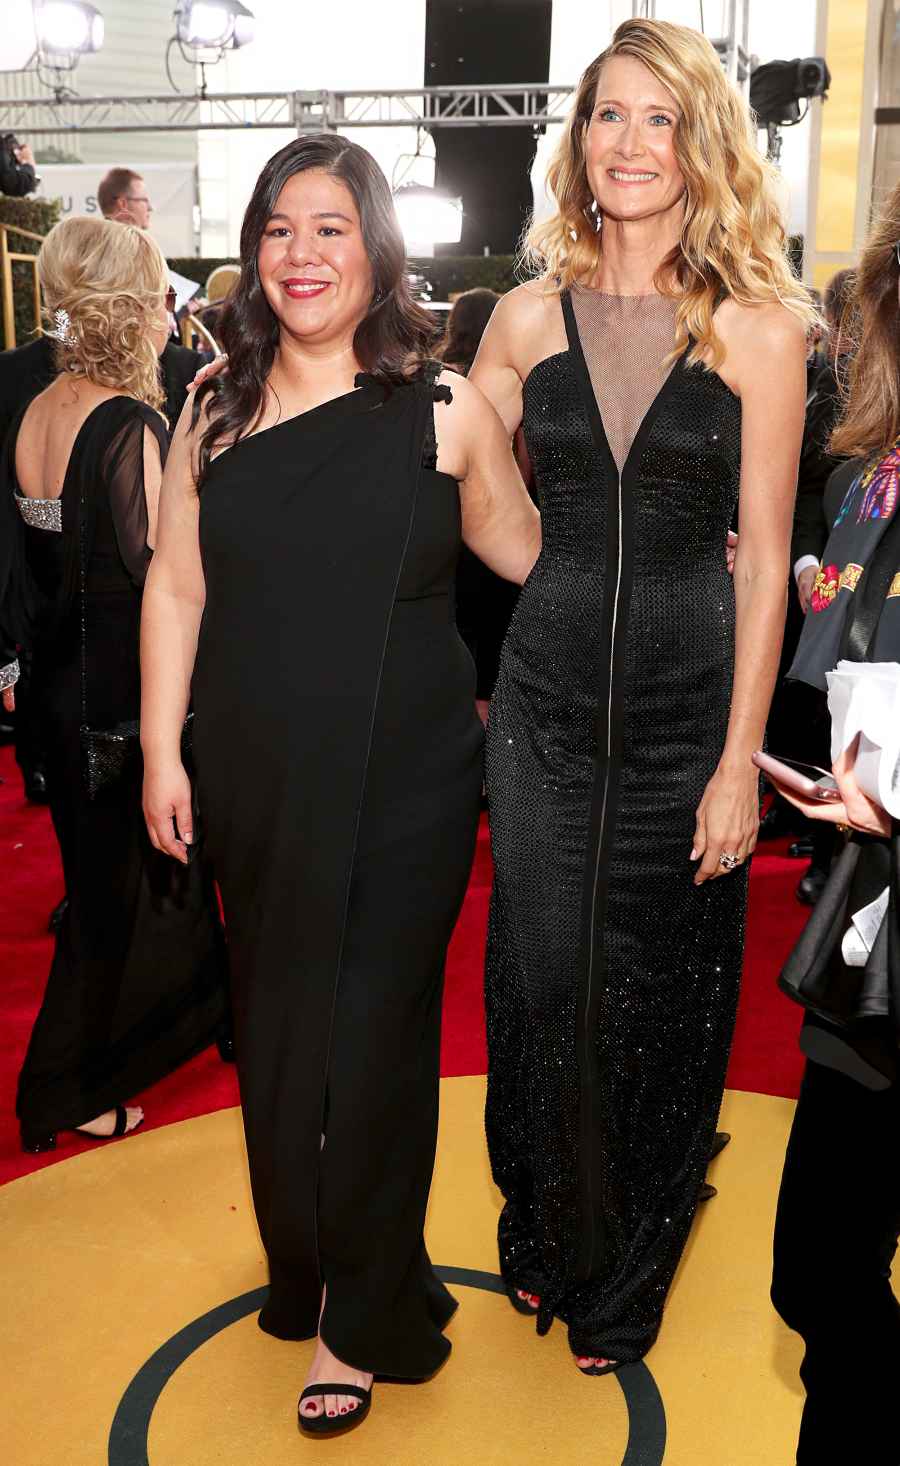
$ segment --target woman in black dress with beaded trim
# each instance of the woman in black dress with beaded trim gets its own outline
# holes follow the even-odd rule
[[[421,369],[432,325],[407,292],[403,246],[386,181],[369,153],[340,137],[300,138],[271,159],[260,176],[241,231],[242,273],[220,322],[230,367],[177,432],[162,491],[159,546],[145,595],[142,722],[147,820],[154,841],[182,861],[194,832],[176,741],[192,678],[200,816],[223,896],[233,977],[236,1046],[254,1203],[270,1266],[271,1290],[259,1324],[279,1338],[319,1340],[299,1410],[303,1429],[322,1431],[363,1419],[374,1374],[424,1379],[442,1363],[451,1347],[441,1332],[456,1305],[431,1268],[422,1235],[436,1139],[441,991],[446,948],[466,887],[479,813],[483,734],[475,711],[473,666],[454,626],[452,587],[460,536],[497,571],[521,583],[539,548],[539,517],[521,482],[499,419],[477,391],[438,364]]]
[[[84,730],[134,729],[140,703],[139,636],[142,590],[154,543],[159,487],[168,444],[158,361],[168,335],[165,299],[168,269],[159,248],[145,232],[110,221],[72,217],[55,226],[42,245],[38,264],[43,287],[60,308],[61,333],[51,342],[57,377],[12,422],[0,461],[0,631],[35,652],[41,673],[32,685],[46,744],[50,809],[61,852],[68,903],[57,934],[48,979],[18,1081],[16,1107],[25,1151],[55,1149],[58,1131],[74,1130],[97,1141],[130,1133],[144,1118],[141,1107],[121,1102],[153,1084],[215,1040],[223,1027],[226,978],[225,946],[211,874],[202,860],[181,871],[150,847],[140,810],[141,761],[134,755],[100,782],[85,772]]]
[[[653,1342],[699,1195],[722,1095],[741,970],[747,869],[758,825],[758,791],[751,755],[761,742],[783,628],[792,502],[803,417],[805,292],[789,275],[769,172],[757,153],[745,105],[726,80],[712,46],[694,31],[663,23],[632,20],[586,71],[548,180],[559,211],[530,237],[543,278],[512,292],[496,309],[472,373],[513,433],[522,422],[542,508],[543,553],[518,599],[488,720],[488,787],[496,871],[487,966],[489,1061],[487,1128],[494,1175],[506,1199],[499,1230],[502,1271],[515,1307],[536,1313],[539,1334],[563,1318],[579,1368],[596,1375],[642,1357]],[[741,532],[733,588],[726,569],[725,539],[739,495]]]

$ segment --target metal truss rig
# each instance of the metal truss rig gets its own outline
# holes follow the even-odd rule
[[[307,91],[195,95],[35,98],[24,99],[0,98],[0,133],[12,132],[21,137],[37,133],[169,132],[263,128],[294,129],[298,134],[370,127],[542,127],[565,120],[573,87],[545,83],[508,86],[437,87],[382,91]]]

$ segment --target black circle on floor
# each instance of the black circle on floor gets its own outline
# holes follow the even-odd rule
[[[179,1368],[195,1351],[224,1329],[260,1309],[269,1290],[261,1286],[220,1305],[180,1329],[144,1363],[128,1385],[120,1401],[111,1426],[108,1444],[108,1466],[149,1466],[148,1439],[152,1413],[165,1386]],[[615,1376],[623,1392],[628,1410],[629,1438],[621,1466],[662,1466],[666,1441],[666,1419],[663,1403],[652,1375],[643,1361],[620,1369]],[[504,1284],[499,1276],[486,1272],[452,1267],[435,1267],[435,1271],[445,1284],[475,1288],[504,1295]]]

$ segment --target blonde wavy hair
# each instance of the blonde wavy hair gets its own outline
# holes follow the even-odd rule
[[[900,239],[900,184],[892,192],[871,225],[855,277],[855,291],[847,312],[849,374],[843,382],[845,405],[829,446],[835,456],[874,458],[885,455],[900,436],[900,299],[897,294],[900,272],[896,250]]]
[[[602,247],[602,228],[597,231],[586,165],[586,141],[602,66],[617,55],[638,59],[674,97],[680,111],[673,147],[687,188],[680,244],[660,265],[654,282],[658,291],[677,299],[675,356],[693,342],[687,361],[719,367],[724,350],[714,328],[713,314],[724,293],[747,305],[779,301],[808,326],[818,317],[807,291],[792,273],[785,251],[785,232],[778,209],[774,168],[760,155],[749,108],[735,87],[728,81],[714,47],[703,35],[687,26],[635,18],[618,26],[608,47],[586,69],[579,82],[573,108],[548,172],[548,187],[558,207],[551,218],[531,224],[520,255],[523,266],[557,289],[588,280],[597,268]]]
[[[37,260],[44,295],[47,329],[56,336],[55,352],[57,369],[127,393],[159,410],[164,401],[158,358],[151,334],[163,324],[168,272],[162,252],[149,235],[134,226],[90,217],[73,217],[56,224],[44,241]]]

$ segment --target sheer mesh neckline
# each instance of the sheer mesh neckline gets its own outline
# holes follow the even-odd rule
[[[668,359],[675,348],[676,301],[660,294],[619,296],[576,285],[570,294],[581,346],[609,446],[620,474],[645,416],[659,394],[675,363]]]

